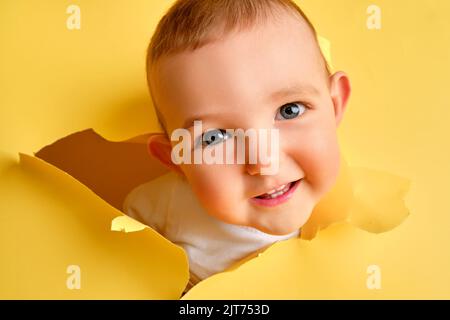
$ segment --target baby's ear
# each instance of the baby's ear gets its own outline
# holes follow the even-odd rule
[[[336,121],[336,126],[339,126],[344,114],[351,92],[351,88],[350,81],[346,73],[340,71],[333,74],[330,78],[330,93],[334,108],[335,115]]]
[[[149,137],[147,143],[147,147],[150,155],[158,160],[164,165],[170,169],[182,175],[183,174],[179,166],[173,163],[171,157],[172,148],[170,140],[167,138],[166,134],[154,134]]]

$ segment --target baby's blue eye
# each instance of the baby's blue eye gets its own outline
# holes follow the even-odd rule
[[[289,103],[280,107],[277,113],[276,118],[278,120],[286,120],[293,119],[304,113],[306,110],[306,106],[301,103]]]
[[[231,134],[227,133],[226,130],[220,129],[214,129],[207,131],[202,134],[202,141],[204,146],[209,146],[217,144],[222,142],[227,139],[231,137]]]

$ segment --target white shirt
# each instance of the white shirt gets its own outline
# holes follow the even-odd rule
[[[124,212],[131,217],[151,227],[172,242],[182,247],[188,255],[191,275],[194,284],[199,281],[226,269],[234,263],[254,252],[275,242],[299,236],[299,231],[286,235],[278,236],[265,233],[255,228],[229,224],[207,214],[200,204],[186,181],[175,173],[171,172],[146,183],[139,185],[128,194],[124,202]]]

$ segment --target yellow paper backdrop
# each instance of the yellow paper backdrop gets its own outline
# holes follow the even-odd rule
[[[54,168],[32,158],[18,166],[18,152],[31,155],[46,145],[77,131],[93,128],[106,139],[120,141],[158,129],[146,87],[144,64],[146,46],[158,20],[172,2],[160,0],[101,0],[57,1],[5,0],[0,2],[0,211],[1,217],[0,298],[178,298],[187,279],[185,255],[149,229],[133,233],[110,232],[110,220],[121,214],[73,179]],[[263,298],[450,298],[450,205],[448,199],[450,175],[450,110],[447,92],[450,81],[450,3],[446,0],[417,1],[306,0],[298,1],[316,26],[319,34],[330,41],[334,68],[347,71],[354,87],[351,101],[339,131],[340,144],[349,164],[381,170],[408,178],[412,184],[406,199],[411,214],[401,225],[390,232],[374,235],[346,224],[332,225],[311,242],[295,240],[277,244],[262,255],[232,272],[214,276],[190,291],[186,297]],[[66,289],[66,265],[81,263],[82,290]],[[381,9],[382,25],[380,31],[366,28],[367,9],[373,3]],[[382,289],[369,290],[366,285],[368,265],[379,265],[382,277]],[[81,30],[68,30],[66,8],[74,3],[81,9]],[[93,229],[99,232],[98,238],[92,238]],[[90,212],[94,220],[87,219]]]

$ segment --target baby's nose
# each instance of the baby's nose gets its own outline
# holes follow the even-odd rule
[[[248,174],[253,175],[272,175],[277,173],[278,171],[280,155],[280,149],[279,147],[278,134],[275,138],[270,136],[266,137],[260,135],[255,143],[250,142],[252,141],[247,140],[246,155],[245,160],[246,170]]]
[[[258,164],[247,164],[246,166],[246,170],[248,174],[253,176],[254,175],[260,175],[261,173],[261,166]]]
[[[275,155],[271,154],[272,155],[267,155],[262,157],[258,157],[256,162],[250,161],[246,162],[245,166],[246,168],[246,172],[250,175],[274,175],[278,174],[279,170],[280,164],[279,154]]]

